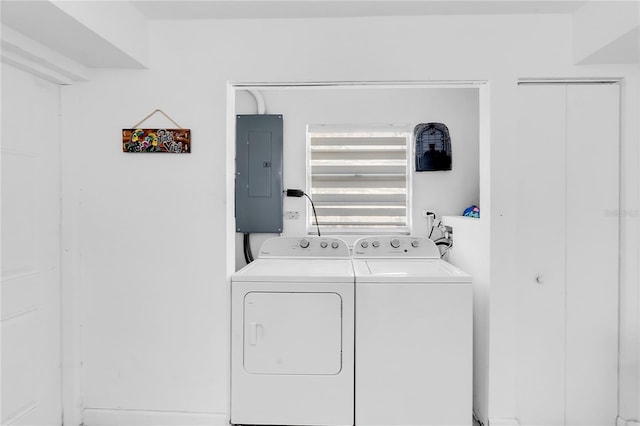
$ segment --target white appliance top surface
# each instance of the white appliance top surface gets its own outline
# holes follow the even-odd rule
[[[241,269],[232,276],[232,281],[271,282],[330,282],[353,283],[354,279],[353,267],[350,259],[296,258],[269,258],[265,259],[258,259]]]
[[[445,261],[438,259],[353,259],[353,264],[356,276],[356,282],[398,283],[402,282],[409,283],[434,283],[438,282],[459,283],[471,283],[471,276]]]

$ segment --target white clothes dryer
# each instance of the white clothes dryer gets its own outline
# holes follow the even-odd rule
[[[353,263],[356,276],[356,354],[355,421],[358,426],[387,425],[461,425],[470,426],[472,422],[472,288],[470,276],[440,258],[440,253],[433,241],[423,237],[397,236],[372,236],[355,241],[353,252]]]
[[[231,423],[245,425],[310,425],[341,426],[354,425],[354,274],[347,244],[338,238],[310,237],[280,237],[269,239],[262,244],[257,259],[233,275],[231,281]]]

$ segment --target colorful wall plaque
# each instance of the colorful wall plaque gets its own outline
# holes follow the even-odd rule
[[[147,152],[170,153],[187,153],[191,152],[190,129],[151,129],[138,128],[134,129],[122,129],[122,146],[123,152],[138,152],[142,153]]]

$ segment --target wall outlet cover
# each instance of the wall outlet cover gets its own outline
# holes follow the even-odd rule
[[[285,217],[288,219],[294,220],[299,219],[299,212],[297,211],[286,211],[285,213]]]

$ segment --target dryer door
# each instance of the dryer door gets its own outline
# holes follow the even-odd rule
[[[329,293],[249,292],[244,299],[244,368],[247,373],[254,374],[283,375],[331,375],[338,374],[342,367],[342,299],[338,293]]]

